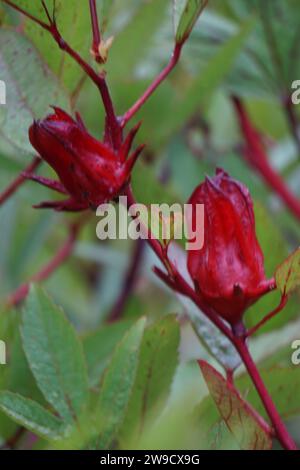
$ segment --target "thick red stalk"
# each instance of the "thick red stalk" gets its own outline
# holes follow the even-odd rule
[[[257,391],[274,428],[276,437],[284,448],[288,450],[297,450],[296,445],[284,425],[273,401],[268,392],[262,379],[255,363],[252,358],[247,345],[243,338],[235,338],[234,344],[246,368]]]
[[[16,179],[0,194],[0,205],[1,205],[9,199],[27,179],[24,175],[24,173],[33,173],[39,165],[41,163],[41,159],[39,157],[35,157],[32,161]]]
[[[124,127],[140,109],[154,92],[159,86],[167,77],[176,66],[180,58],[181,52],[183,45],[183,43],[176,44],[171,58],[168,64],[161,72],[144,93],[128,111],[124,115],[121,119],[121,126]]]
[[[271,166],[259,134],[254,127],[241,100],[234,97],[233,101],[242,132],[244,136],[246,144],[245,155],[249,162],[263,178],[268,185],[280,198],[295,216],[300,220],[300,202],[293,193],[292,193],[283,179]]]
[[[296,446],[283,423],[277,410],[264,384],[257,368],[251,356],[246,343],[244,335],[239,336],[231,330],[223,320],[211,309],[204,303],[200,299],[196,292],[176,270],[173,265],[173,272],[168,274],[158,269],[155,270],[159,277],[172,289],[189,298],[233,344],[238,352],[243,362],[260,397],[268,415],[274,427],[275,434],[278,439],[284,448],[290,450],[297,450]],[[167,268],[168,264],[165,257],[165,252],[157,239],[152,236],[148,236],[147,241],[150,246],[157,255],[160,260]],[[128,208],[136,202],[132,191],[129,187],[126,192]],[[267,284],[267,290],[275,289],[275,284],[272,278]],[[151,235],[150,229],[145,228],[149,233]]]

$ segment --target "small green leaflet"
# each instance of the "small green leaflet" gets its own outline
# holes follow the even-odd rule
[[[82,343],[88,369],[89,379],[89,385],[93,387],[97,386],[104,371],[107,366],[117,344],[119,343],[126,332],[132,326],[133,322],[131,319],[126,321],[120,321],[106,325],[101,326],[100,328],[92,332],[83,338]]]
[[[272,439],[270,433],[269,426],[247,402],[243,399],[238,391],[233,385],[226,381],[221,374],[205,361],[199,361],[200,367],[210,393],[220,413],[228,428],[235,438],[242,450],[267,450],[272,448]]]
[[[297,248],[277,269],[275,273],[276,284],[279,289],[283,295],[287,295],[291,293],[300,287],[300,248]]]
[[[57,79],[47,66],[32,43],[24,36],[16,32],[9,29],[2,28],[0,32],[0,73],[1,79],[5,81],[8,87],[7,96],[7,106],[0,108],[0,120],[1,124],[0,137],[11,144],[15,149],[17,155],[24,155],[24,153],[32,153],[33,150],[28,139],[28,129],[34,118],[39,118],[50,112],[49,106],[54,103],[66,109],[69,109],[69,99],[67,95]]]
[[[161,412],[168,398],[174,376],[178,363],[180,335],[180,329],[178,321],[174,315],[169,315],[150,325],[146,330],[142,341],[138,368],[135,381],[121,433],[127,447],[128,440],[132,440],[132,445],[137,442],[152,416],[155,419]]]
[[[0,409],[10,418],[22,426],[41,437],[48,440],[55,440],[61,438],[64,433],[64,429],[63,422],[36,402],[30,399],[21,396],[21,395],[7,391],[0,391]]]
[[[46,399],[65,421],[73,423],[81,414],[89,399],[87,371],[81,344],[74,329],[61,310],[55,305],[41,288],[32,287],[24,310],[21,331],[23,346],[28,362],[38,386]]]
[[[140,349],[144,331],[146,319],[142,317],[125,335],[117,347],[112,358],[105,375],[100,392],[94,415],[97,432],[96,431],[97,438],[93,440],[92,446],[101,449],[109,449],[120,428],[125,416],[135,380],[139,361]]]
[[[185,42],[188,38],[192,30],[200,15],[208,3],[208,0],[173,0],[174,18],[174,23],[175,37],[176,43],[181,44]]]

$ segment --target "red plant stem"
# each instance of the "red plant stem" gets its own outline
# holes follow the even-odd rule
[[[164,260],[164,252],[160,243],[156,238],[152,236],[150,230],[145,227],[144,230],[146,233],[146,235],[148,231],[148,237],[147,241],[151,247],[158,257],[159,259]],[[131,188],[129,185],[126,189],[125,194],[127,198],[127,209],[129,209],[132,205],[136,204],[136,201]]]
[[[282,296],[280,303],[277,307],[268,314],[256,325],[247,331],[246,336],[247,337],[249,337],[257,332],[260,328],[277,314],[283,310],[283,309],[286,305],[288,300],[288,296],[284,295],[286,296]]]
[[[173,278],[159,269],[155,269],[158,276],[172,289],[188,297],[232,343],[235,347],[241,358],[261,399],[268,415],[273,425],[276,436],[284,448],[290,450],[297,450],[296,446],[285,427],[275,406],[264,384],[257,368],[251,356],[246,343],[244,335],[239,336],[233,332],[221,318],[200,299],[197,293],[178,272],[173,271]],[[155,253],[165,266],[167,265],[165,258],[166,254],[158,240],[153,238],[152,236],[148,236],[147,241]],[[130,186],[126,191],[128,209],[133,204],[137,204]],[[268,290],[275,289],[275,283],[272,278],[267,284]],[[149,233],[151,235],[150,229],[146,229]]]
[[[175,67],[180,59],[181,51],[184,43],[176,43],[173,53],[170,60],[168,64],[161,72],[144,93],[128,111],[124,115],[121,119],[121,123],[122,129],[126,125],[145,103],[154,92],[159,86],[167,77]]]
[[[5,303],[8,308],[14,306],[18,305],[21,301],[25,299],[29,291],[31,281],[32,282],[41,282],[49,278],[69,257],[73,251],[74,246],[76,242],[79,231],[82,225],[82,222],[80,222],[70,226],[69,230],[69,234],[67,240],[54,256],[39,272],[32,276],[28,282],[21,285],[9,296]]]
[[[26,176],[23,176],[23,172],[0,194],[0,205],[1,205],[7,201],[19,188],[26,180]],[[33,173],[39,165],[41,163],[41,159],[39,157],[35,157],[30,164],[24,169],[24,173]]]
[[[238,98],[234,97],[233,101],[241,129],[245,139],[247,146],[245,151],[245,155],[250,164],[254,167],[263,178],[270,188],[276,193],[295,216],[300,220],[300,202],[293,194],[290,190],[281,176],[271,167],[259,134],[254,127],[241,100]]]
[[[255,363],[252,358],[247,345],[243,338],[235,338],[234,344],[251,378],[274,428],[276,437],[284,448],[288,450],[297,450],[296,445],[291,437],[282,421],[274,403],[268,392],[262,379]]]
[[[225,335],[233,339],[233,335],[230,329],[223,320],[204,304],[202,302],[194,290],[185,280],[175,268],[174,270],[175,281],[170,280],[168,274],[156,269],[156,272],[171,288],[190,298]],[[152,234],[150,229],[144,227],[144,231],[148,233],[147,242],[152,249],[163,264],[167,267],[168,263],[166,263],[166,253],[159,241]],[[126,191],[128,210],[131,205],[137,204],[130,187],[128,187]]]
[[[120,125],[115,113],[114,108],[108,87],[106,81],[104,72],[99,74],[63,39],[58,29],[54,18],[51,20],[49,13],[44,3],[42,2],[43,5],[50,23],[48,24],[35,17],[22,8],[15,4],[10,0],[1,0],[10,6],[20,13],[24,15],[31,20],[50,33],[60,49],[67,53],[83,70],[91,79],[100,91],[107,118],[107,124],[112,136],[112,141],[117,149],[121,144],[122,134]]]
[[[103,62],[99,52],[99,46],[101,42],[101,35],[99,25],[98,16],[97,11],[96,0],[89,0],[89,2],[91,17],[93,36],[92,48],[92,52],[95,58],[95,59],[98,63],[102,63]]]
[[[0,450],[4,450],[7,449],[11,450],[15,449],[20,440],[27,431],[24,427],[18,427],[14,434],[9,438],[6,440],[4,444],[0,446]]]
[[[115,304],[112,309],[108,318],[108,322],[111,323],[116,321],[120,319],[125,308],[128,300],[135,286],[140,269],[143,258],[144,252],[145,244],[143,240],[139,239],[135,243],[130,263],[127,271],[125,275],[124,282],[122,287],[121,292]]]

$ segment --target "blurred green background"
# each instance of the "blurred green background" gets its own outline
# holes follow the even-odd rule
[[[299,245],[300,223],[244,160],[241,150],[243,142],[230,98],[235,95],[243,99],[254,123],[266,141],[271,164],[282,176],[295,195],[300,197],[300,146],[291,130],[284,103],[291,92],[292,81],[300,79],[300,10],[298,0],[211,0],[194,28],[177,68],[135,117],[143,123],[136,142],[148,144],[133,173],[133,185],[137,199],[144,203],[169,201],[184,203],[206,174],[212,175],[217,167],[221,167],[248,186],[255,202],[257,232],[264,252],[267,276],[273,275],[275,268]],[[237,442],[227,430],[210,398],[195,359],[202,358],[217,363],[199,342],[187,320],[190,307],[174,297],[152,273],[152,266],[157,262],[148,248],[144,246],[138,279],[124,311],[120,325],[102,327],[115,304],[134,249],[133,242],[120,240],[101,242],[96,238],[97,217],[93,216],[83,231],[72,256],[44,285],[54,301],[62,306],[68,318],[82,336],[97,332],[94,348],[104,345],[97,353],[93,386],[97,386],[114,346],[134,320],[145,314],[151,322],[171,313],[179,315],[181,330],[179,361],[168,384],[168,397],[164,399],[164,413],[145,428],[139,441],[133,444],[121,435],[119,445],[152,448],[239,448]],[[28,141],[27,130],[34,117],[44,117],[53,103],[70,111],[79,110],[91,133],[100,139],[103,131],[103,110],[97,90],[73,62],[59,51],[48,34],[1,3],[0,8],[0,78],[7,82],[7,106],[0,106],[0,192],[29,163],[33,153]],[[124,113],[169,60],[174,41],[171,0],[99,0],[98,5],[105,38],[115,37],[105,68],[109,85],[118,115]],[[3,299],[38,270],[54,255],[66,236],[67,223],[77,216],[31,209],[33,204],[53,198],[52,192],[29,181],[0,210],[0,294]],[[299,414],[300,368],[291,364],[291,341],[300,338],[299,297],[294,295],[283,312],[265,326],[251,342],[253,353],[265,371],[266,381],[293,434],[300,444]],[[10,360],[1,377],[2,387],[25,395],[40,398],[19,343],[18,325],[20,312],[5,312],[1,318],[1,338],[7,338]],[[58,1],[58,24],[63,35],[88,61],[91,41],[90,18],[86,1]],[[279,294],[275,292],[262,299],[246,313],[249,327],[278,304]],[[261,405],[241,370],[240,386],[244,395],[261,411]],[[39,0],[15,2],[42,18],[43,14]],[[4,441],[14,430],[13,422],[2,416],[0,423],[0,435]],[[38,173],[48,176],[54,176],[44,164]],[[299,118],[300,105],[293,108]],[[46,447],[44,440],[35,445]],[[94,350],[90,339],[91,357]]]

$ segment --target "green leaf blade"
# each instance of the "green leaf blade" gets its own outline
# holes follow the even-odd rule
[[[0,408],[7,416],[20,425],[23,426],[30,431],[47,440],[56,440],[61,438],[64,432],[64,426],[62,421],[45,409],[35,401],[24,397],[18,394],[7,391],[0,391]]]
[[[181,0],[173,0],[174,10],[174,24],[176,33],[175,35],[176,43],[182,44],[186,41],[191,33],[194,26],[202,12],[207,5],[209,0],[184,0],[184,2]],[[178,21],[176,17],[179,17]]]
[[[272,439],[269,430],[267,430],[267,425],[251,406],[243,399],[235,387],[223,378],[223,376],[210,365],[204,361],[199,361],[199,365],[211,395],[220,413],[228,428],[235,438],[242,450],[268,450],[272,448]]]
[[[51,72],[35,48],[31,41],[21,34],[5,29],[1,29],[0,34],[0,71],[1,79],[4,80],[8,87],[7,96],[7,105],[4,107],[0,107],[0,121],[1,125],[0,134],[3,139],[11,144],[18,154],[32,153],[33,151],[28,138],[28,129],[34,118],[43,117],[46,113],[50,111],[50,106],[56,104],[67,109],[69,108],[69,97],[61,87],[58,80]]]
[[[135,382],[125,418],[123,434],[125,441],[132,432],[133,442],[136,442],[143,427],[152,416],[156,418],[163,407],[169,394],[172,382],[178,363],[178,354],[180,338],[180,330],[179,325],[174,315],[170,315],[155,323],[148,328],[145,332],[141,347],[140,359]]]
[[[116,349],[103,381],[97,405],[96,418],[99,425],[99,431],[95,446],[99,449],[107,449],[110,445],[115,437],[123,422],[135,379],[138,365],[140,348],[144,332],[145,322],[145,318],[141,318],[126,334]]]
[[[88,388],[87,373],[80,341],[77,337],[73,328],[64,316],[61,310],[55,306],[42,289],[33,286],[29,295],[24,312],[21,330],[23,345],[28,362],[38,385],[46,399],[60,415],[64,419],[69,422],[74,421],[81,413],[88,400],[89,395]]]
[[[131,321],[120,321],[118,322],[103,326],[85,337],[82,342],[87,364],[89,376],[89,382],[91,387],[97,386],[103,373],[116,346],[121,340],[126,331],[132,326],[133,322]]]
[[[298,248],[278,267],[275,273],[276,284],[279,289],[283,295],[287,295],[291,293],[300,287],[300,248]]]

